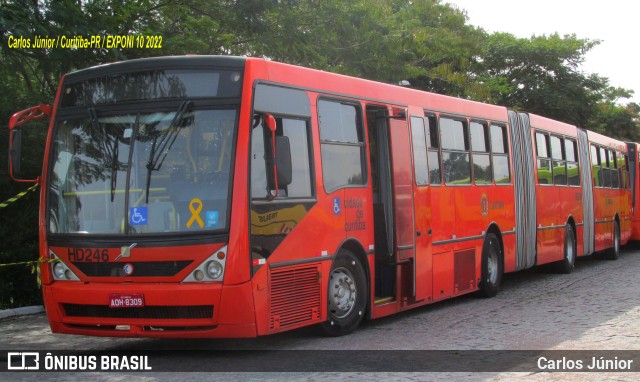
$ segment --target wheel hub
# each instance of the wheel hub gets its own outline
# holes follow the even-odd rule
[[[353,277],[349,271],[343,268],[337,268],[332,273],[329,282],[329,308],[336,318],[342,318],[348,315],[354,308],[357,296],[357,290]]]
[[[487,266],[488,280],[493,284],[497,283],[498,273],[498,255],[493,247],[489,252],[489,255],[487,259]]]

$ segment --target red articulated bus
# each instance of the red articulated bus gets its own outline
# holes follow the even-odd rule
[[[470,292],[492,297],[498,292],[503,274],[553,262],[565,273],[573,271],[576,257],[606,250],[613,259],[631,234],[631,196],[627,146],[622,142],[538,116],[495,106],[254,58],[187,56],[143,59],[97,66],[63,76],[53,107],[41,105],[16,114],[11,121],[11,175],[16,178],[20,161],[20,125],[50,114],[51,119],[41,182],[40,245],[42,288],[48,318],[53,332],[103,336],[185,337],[256,337],[319,323],[330,336],[351,333],[365,317],[373,319]]]

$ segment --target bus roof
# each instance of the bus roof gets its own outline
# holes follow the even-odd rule
[[[530,123],[531,127],[548,131],[553,133],[560,134],[572,137],[577,137],[577,127],[573,125],[566,123],[554,120],[534,114],[528,113],[530,119]]]
[[[615,148],[617,150],[625,152],[627,151],[627,146],[625,142],[614,139],[592,131],[587,131],[589,141],[598,144],[606,146],[611,148]]]
[[[506,122],[508,118],[507,108],[413,89],[323,71],[255,58],[247,58],[248,70],[253,71],[256,77],[269,81],[280,83],[341,97],[355,98],[403,106],[413,105],[421,107],[428,111],[464,116],[481,116],[490,120]]]

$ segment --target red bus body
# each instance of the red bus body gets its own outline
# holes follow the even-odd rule
[[[631,235],[631,196],[625,162],[628,149],[624,143],[556,121],[504,108],[260,59],[234,59],[192,56],[163,59],[144,59],[87,69],[63,78],[54,105],[41,182],[40,259],[64,262],[58,277],[52,272],[56,263],[42,262],[41,271],[46,312],[53,332],[101,336],[144,337],[256,337],[329,321],[341,314],[329,310],[353,308],[334,289],[360,299],[364,293],[332,279],[332,275],[344,274],[355,280],[352,270],[336,274],[336,261],[346,253],[357,259],[366,277],[366,308],[360,315],[377,318],[481,289],[487,237],[496,238],[498,264],[494,271],[500,274],[564,260],[567,232],[572,232],[578,257],[626,243]],[[175,68],[198,59],[199,69],[233,66],[242,72],[231,160],[228,224],[224,231],[191,235],[189,229],[224,214],[222,209],[208,210],[206,199],[168,192],[171,185],[147,188],[147,197],[156,188],[158,198],[145,204],[134,196],[125,203],[131,216],[138,202],[150,221],[156,206],[177,222],[184,235],[92,235],[90,229],[60,235],[62,225],[54,219],[55,180],[68,153],[54,147],[65,117],[77,113],[85,121],[89,105],[63,100],[73,81],[87,81],[107,73],[124,73],[168,66]],[[263,168],[256,142],[269,139],[268,131],[255,133],[265,114],[274,116],[283,135],[287,132],[292,154],[294,180],[274,197],[259,194],[260,186],[252,190]],[[87,214],[92,194],[109,202],[109,191],[78,191],[60,192],[60,200],[75,198],[83,201],[67,205],[77,209],[88,227],[103,218],[102,206]],[[196,269],[217,256],[224,268],[224,281],[196,282]],[[144,133],[140,114],[131,113],[135,131],[122,133],[114,145],[127,145]],[[94,126],[119,123],[97,102]],[[356,121],[357,134],[331,127],[328,121]],[[603,151],[605,169],[580,143]],[[111,203],[118,198],[124,183],[111,183]],[[123,217],[122,231],[134,232],[136,221]],[[342,177],[341,167],[363,171],[356,176]],[[608,185],[591,177],[607,173]],[[429,174],[416,170],[418,161],[429,169]],[[149,170],[147,177],[161,182],[159,175]],[[127,184],[134,182],[133,170],[128,170]],[[125,174],[124,164],[110,169]],[[113,307],[113,300],[132,307]],[[296,180],[307,167],[302,183]],[[146,99],[143,109],[154,103]],[[219,145],[223,137],[210,140]],[[190,150],[200,149],[193,141]]]

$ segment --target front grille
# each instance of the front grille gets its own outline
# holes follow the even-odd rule
[[[186,261],[169,261],[147,262],[74,262],[71,263],[87,276],[92,277],[163,277],[174,276],[192,263],[191,259]],[[132,274],[126,275],[123,268],[125,264],[130,264],[134,267]]]
[[[212,318],[214,307],[213,305],[183,306],[149,306],[133,308],[111,308],[105,305],[62,304],[65,314],[72,317],[88,317],[111,318],[137,318],[160,319],[201,319]]]

